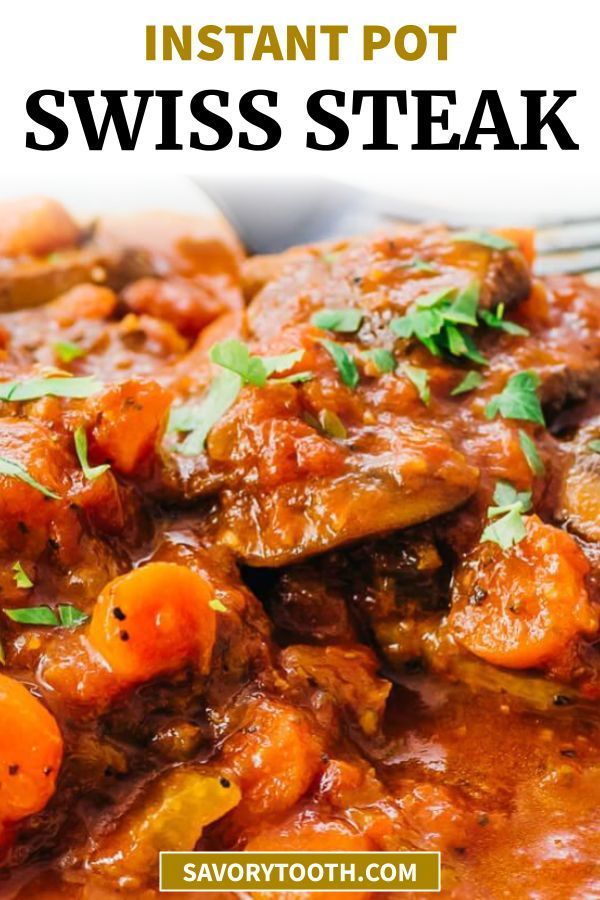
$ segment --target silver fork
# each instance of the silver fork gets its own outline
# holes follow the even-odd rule
[[[325,179],[277,179],[258,180],[236,179],[219,180],[195,179],[197,184],[204,190],[232,223],[250,253],[270,253],[279,252],[291,246],[355,234],[398,220],[413,222],[440,221],[457,228],[495,223],[472,221],[439,208],[406,204],[388,196],[373,193]],[[536,226],[537,274],[544,275],[561,273],[586,275],[590,281],[600,284],[600,209],[598,215],[593,217],[541,223]]]

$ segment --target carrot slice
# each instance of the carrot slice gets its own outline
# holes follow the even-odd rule
[[[504,553],[496,544],[483,543],[465,560],[456,573],[449,624],[454,637],[471,652],[491,663],[511,668],[537,667],[558,660],[579,634],[592,634],[598,629],[598,613],[590,603],[584,581],[589,565],[582,551],[568,534],[541,522],[537,516],[530,516],[526,522],[527,536],[509,551]]]
[[[49,711],[19,682],[5,675],[0,675],[0,795],[0,823],[15,822],[44,808],[54,791],[63,753],[63,740],[56,721]]]
[[[215,613],[210,604],[212,589],[203,578],[186,567],[175,563],[153,562],[113,580],[103,589],[96,603],[89,629],[89,643],[104,658],[115,675],[127,681],[143,681],[169,671],[173,671],[188,662],[196,662],[201,671],[208,671],[215,635]]]

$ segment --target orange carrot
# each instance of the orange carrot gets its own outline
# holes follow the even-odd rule
[[[20,682],[0,674],[0,802],[0,823],[15,822],[44,808],[54,791],[63,753],[63,743],[60,731],[54,717]]]
[[[514,668],[538,667],[554,661],[564,653],[579,634],[592,634],[598,629],[598,613],[590,603],[584,581],[589,568],[586,558],[573,539],[563,531],[541,522],[536,515],[526,520],[527,536],[509,551],[504,552],[495,544],[483,543],[464,561],[455,576],[452,609],[448,620],[454,637],[471,652],[493,664]]]
[[[196,662],[201,671],[208,671],[215,635],[215,613],[210,604],[212,593],[210,586],[203,578],[186,567],[175,563],[153,562],[111,581],[100,594],[95,607],[89,629],[89,643],[103,657],[114,674],[125,681],[143,681],[163,673],[175,670],[188,662]]]

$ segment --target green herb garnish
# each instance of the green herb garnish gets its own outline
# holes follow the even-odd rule
[[[495,312],[488,310],[481,310],[479,315],[483,322],[490,327],[502,330],[509,334],[523,336],[528,336],[530,332],[525,328],[513,322],[504,319],[504,303],[497,304]]]
[[[430,401],[429,373],[427,370],[407,364],[402,366],[402,371],[411,382],[416,389],[420,399],[427,406]]]
[[[181,454],[191,456],[199,454],[204,450],[206,439],[210,431],[216,423],[227,411],[235,401],[242,387],[242,377],[231,371],[223,371],[213,379],[204,398],[201,403],[177,407],[171,410],[168,427],[168,431],[190,432],[187,437],[177,449]]]
[[[338,370],[342,382],[352,389],[356,387],[359,381],[359,373],[355,361],[345,347],[333,341],[326,339],[319,341],[332,358]]]
[[[531,471],[534,475],[539,476],[544,475],[545,467],[543,462],[540,457],[535,443],[531,437],[523,430],[519,428],[519,440],[521,448]]]
[[[62,363],[68,364],[78,358],[82,358],[88,352],[75,343],[70,341],[57,341],[51,346]]]
[[[94,376],[76,377],[64,376],[66,377],[52,377],[0,383],[0,400],[10,402],[23,402],[38,399],[49,396],[80,399],[89,397],[97,393],[103,388],[103,384],[96,380]]]
[[[482,374],[474,370],[469,372],[468,372],[458,385],[451,391],[451,396],[455,396],[469,392],[475,389],[482,383],[484,379]]]
[[[456,242],[473,243],[490,249],[502,251],[513,249],[517,249],[518,245],[516,243],[501,236],[484,231],[471,231],[458,233],[452,236],[452,240]]]
[[[72,605],[62,604],[58,606],[58,611],[60,623],[63,627],[75,627],[83,624],[89,620],[90,616]]]
[[[537,388],[540,383],[540,378],[536,373],[529,371],[524,371],[511,376],[502,392],[493,397],[487,406],[485,412],[487,418],[492,419],[499,413],[503,418],[531,421],[538,424],[545,425],[545,420],[537,393]]]
[[[588,449],[596,453],[600,453],[600,439],[594,439],[588,443]]]
[[[481,542],[492,542],[498,544],[503,550],[507,550],[522,540],[526,534],[526,529],[523,516],[531,507],[532,492],[519,492],[508,482],[498,481],[494,494],[495,506],[489,507],[487,512],[488,518],[494,520],[486,526],[481,536]]]
[[[48,606],[31,607],[10,609],[6,608],[3,611],[11,620],[21,624],[56,627],[60,626],[71,627],[82,624],[88,620],[89,616],[72,605],[59,605],[58,614]]]
[[[372,362],[381,374],[393,372],[397,367],[397,362],[393,354],[389,351],[383,348],[376,348],[362,352],[362,357]]]
[[[93,481],[107,471],[111,466],[107,463],[98,465],[93,467],[89,465],[88,458],[88,446],[86,430],[83,426],[79,426],[74,433],[74,441],[77,457],[84,475],[87,480]]]
[[[405,267],[412,268],[425,273],[434,275],[439,274],[439,269],[429,262],[418,257],[415,257],[411,262],[404,264]]]
[[[325,308],[313,314],[311,318],[311,323],[317,327],[327,330],[338,332],[350,333],[355,332],[360,328],[364,315],[361,310],[354,308]]]
[[[0,475],[17,478],[40,492],[45,496],[54,499],[59,499],[59,495],[50,490],[36,480],[18,463],[6,457],[0,456]]]
[[[29,577],[23,568],[21,563],[18,560],[12,567],[14,574],[14,580],[17,587],[21,589],[29,589],[34,586],[33,582]]]
[[[214,598],[209,601],[209,607],[217,612],[223,613],[227,613],[227,608],[218,598]]]
[[[417,299],[414,309],[402,317],[393,319],[389,326],[397,337],[408,339],[415,337],[435,356],[449,355],[453,357],[466,358],[478,364],[485,365],[486,361],[469,334],[461,330],[460,326],[477,326],[477,313],[479,298],[479,289],[476,282],[472,282],[463,290],[459,292],[454,288],[441,289]]]
[[[23,624],[51,626],[57,626],[60,624],[56,613],[50,608],[46,606],[40,606],[38,607],[32,607],[9,609],[3,610],[9,619],[18,623]]]
[[[211,349],[210,354],[211,360],[218,365],[236,374],[241,378],[243,383],[260,387],[264,386],[272,375],[288,370],[301,360],[304,355],[304,350],[293,351],[289,353],[270,357],[262,357],[251,355],[247,346],[235,338],[215,344]],[[310,373],[298,373],[290,376],[280,381],[301,381],[306,380],[310,377]]]
[[[263,387],[267,381],[268,373],[263,360],[259,357],[251,355],[247,345],[236,339],[231,339],[215,344],[210,351],[210,359],[220,366],[238,375],[244,383]]]

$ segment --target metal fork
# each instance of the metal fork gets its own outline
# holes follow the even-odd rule
[[[373,193],[325,179],[279,179],[249,180],[235,179],[222,180],[194,179],[231,222],[250,253],[276,253],[295,245],[347,236],[374,229],[398,220],[411,222],[442,221],[452,227],[461,228],[494,223],[473,222],[439,208],[406,204],[388,196]],[[600,209],[598,216],[586,218],[540,223],[536,228],[537,274],[586,274],[589,280],[600,284]]]

